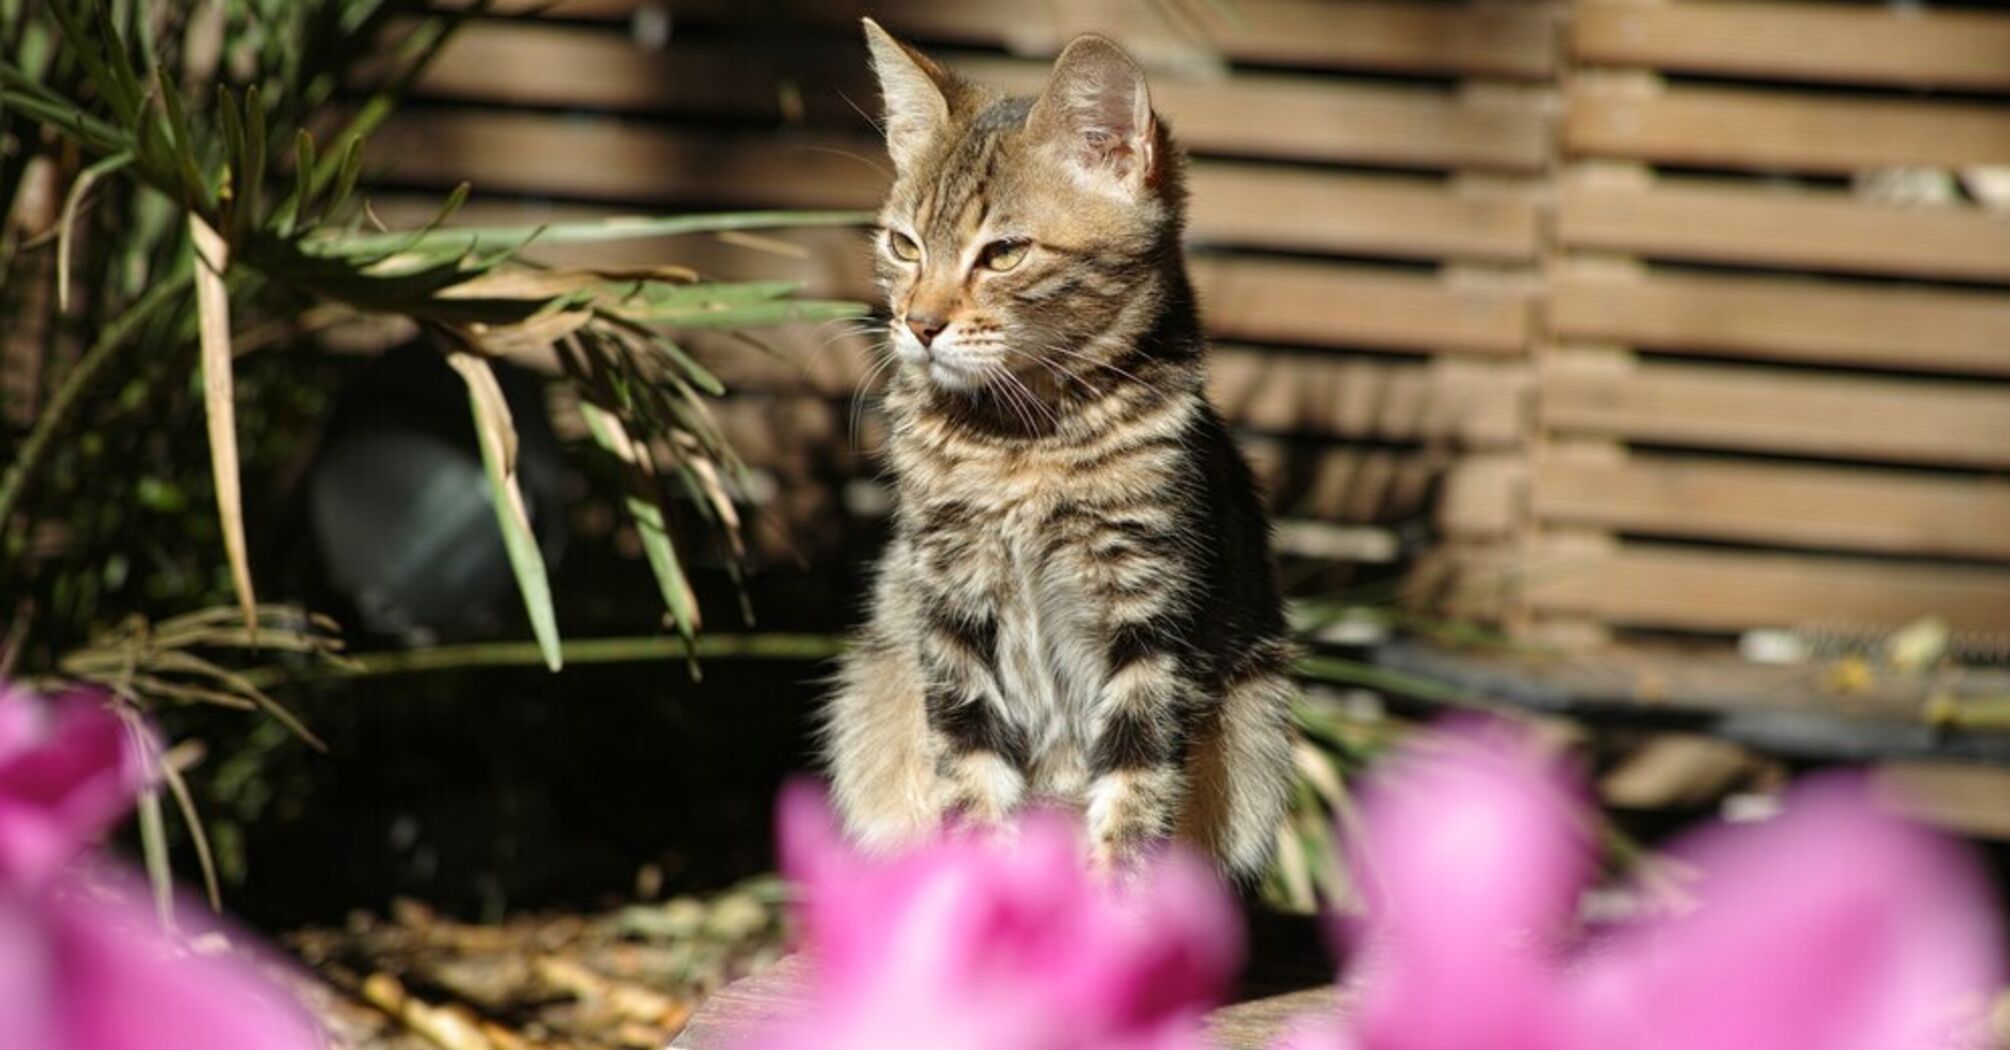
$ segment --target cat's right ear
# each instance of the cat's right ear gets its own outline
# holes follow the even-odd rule
[[[953,75],[929,58],[896,39],[871,18],[863,18],[863,27],[884,100],[884,130],[890,154],[899,172],[906,173],[933,140],[949,124],[952,98],[959,88]]]

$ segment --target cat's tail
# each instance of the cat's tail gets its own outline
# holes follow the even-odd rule
[[[1225,872],[1238,880],[1253,881],[1262,875],[1275,848],[1293,777],[1291,711],[1299,688],[1281,668],[1289,659],[1280,659],[1276,669],[1267,668],[1232,678],[1223,693],[1220,705],[1195,741],[1189,756],[1189,793],[1180,836],[1212,855]]]

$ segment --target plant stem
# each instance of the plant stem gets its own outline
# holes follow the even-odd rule
[[[153,316],[188,290],[193,274],[184,273],[156,285],[104,329],[97,342],[90,347],[65,376],[21,446],[19,454],[0,478],[0,527],[11,518],[29,480],[46,453],[49,444],[61,428],[78,400],[133,334]]]
[[[677,636],[634,636],[563,641],[563,660],[566,665],[633,662],[694,656],[715,659],[821,660],[839,653],[843,643],[832,635],[761,633],[706,635],[689,641]],[[464,644],[432,648],[355,654],[339,662],[307,669],[262,668],[246,672],[244,677],[261,688],[293,679],[342,678],[512,666],[543,666],[544,654],[535,641]]]
[[[1455,684],[1357,661],[1319,655],[1300,657],[1294,669],[1300,676],[1317,681],[1362,687],[1453,706],[1491,708],[1497,706],[1481,695]]]

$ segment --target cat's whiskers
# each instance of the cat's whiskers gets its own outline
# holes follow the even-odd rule
[[[1005,369],[1005,377],[1024,399],[1025,403],[1033,410],[1045,418],[1050,428],[1058,430],[1060,425],[1059,417],[1052,408],[1031,391],[1017,375]],[[1034,429],[1029,425],[1029,431]]]
[[[1000,400],[1030,433],[1033,429],[1033,420],[1020,402],[1012,387],[1004,385],[1013,378],[1000,362],[987,365],[982,374],[985,388],[994,392]]]
[[[877,344],[878,360],[868,368],[855,385],[850,402],[848,434],[851,447],[856,451],[860,446],[860,436],[866,398],[873,387],[874,382],[892,365],[899,360],[889,344]]]
[[[1124,379],[1150,389],[1154,385],[1146,380],[1112,363],[1060,344],[1041,344],[1040,353],[1058,353],[1091,366],[1107,370]]]
[[[1046,420],[1050,430],[1060,430],[1061,421],[1055,408],[1036,394],[1001,362],[990,365],[986,374],[995,374],[1011,382],[1017,391],[1002,391],[1016,401],[1023,395],[1025,402],[1040,413]],[[1006,355],[1024,358],[1047,369],[1055,377],[1057,384],[1063,384],[1070,377],[1047,361],[1014,347],[1004,340],[993,338],[974,343],[964,344],[966,349],[995,349]]]

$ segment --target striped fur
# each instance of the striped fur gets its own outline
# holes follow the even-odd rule
[[[1087,36],[1068,47],[1040,99],[1008,99],[957,79],[868,23],[898,178],[883,212],[878,266],[891,311],[895,368],[886,399],[897,501],[894,538],[880,568],[869,621],[845,662],[828,713],[828,749],[838,800],[853,833],[868,844],[896,845],[952,819],[990,824],[1031,802],[1055,802],[1084,811],[1096,862],[1114,867],[1176,833],[1201,845],[1239,875],[1259,871],[1275,838],[1290,772],[1290,648],[1268,554],[1268,529],[1250,472],[1204,393],[1204,342],[1181,250],[1181,156],[1150,109],[1142,73],[1113,43]]]

